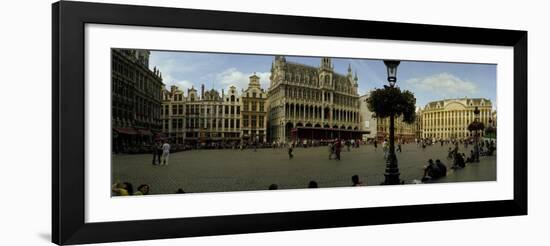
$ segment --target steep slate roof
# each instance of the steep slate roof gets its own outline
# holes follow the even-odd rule
[[[310,78],[314,77],[318,77],[318,70],[319,68],[304,64],[297,63],[293,62],[288,62],[288,60],[285,64],[285,70],[293,74],[301,74],[299,75],[305,74],[309,76]],[[336,82],[345,82],[350,83],[346,76],[339,73],[333,72],[333,80]]]

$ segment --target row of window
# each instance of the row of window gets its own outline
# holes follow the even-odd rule
[[[161,96],[161,91],[162,87],[160,81],[154,81],[146,74],[140,72],[138,68],[132,67],[136,64],[128,64],[123,62],[119,57],[113,56],[112,61],[112,74],[117,73],[121,75],[126,79],[128,79],[129,82],[134,88],[143,92],[155,98],[160,100]],[[121,94],[127,96],[129,92],[125,85],[119,80],[112,76],[113,80],[112,91],[117,94]]]
[[[457,133],[423,133],[423,136],[426,137],[433,137],[437,138],[444,137],[442,138],[453,137],[470,137],[474,136],[474,134],[469,132],[459,132]],[[486,135],[482,132],[481,131],[481,136],[485,136]]]
[[[207,115],[216,114],[216,110],[219,115],[238,115],[242,112],[240,106],[227,105],[223,106],[219,105],[213,106],[215,105],[195,105],[197,104],[189,105],[177,104],[171,105],[164,104],[162,107],[162,116],[170,116],[170,105],[172,109],[172,115],[184,115],[184,105],[185,109],[186,115],[194,115],[198,114],[203,115],[206,113]]]
[[[244,115],[243,118],[243,128],[252,127],[254,128],[255,127],[263,128],[264,126],[264,118],[266,117],[255,115]],[[250,125],[248,124],[251,123]]]
[[[197,129],[206,128],[242,128],[240,127],[246,128],[250,127],[254,128],[263,128],[264,126],[265,117],[253,115],[251,116],[245,115],[247,116],[243,116],[243,124],[241,127],[240,123],[241,123],[240,119],[231,120],[229,119],[205,119],[201,118],[197,119],[192,118],[184,119],[179,119],[163,120],[164,129],[170,129],[169,123],[172,129],[185,129],[193,128]]]
[[[263,102],[257,103],[259,102],[253,101],[251,102],[244,102],[243,105],[243,110],[246,111],[263,112],[265,111],[265,103]]]
[[[430,132],[448,131],[467,131],[467,128],[433,128],[431,129],[423,129],[423,131]]]
[[[184,101],[184,95],[182,94],[174,94],[171,99],[170,94],[166,93],[165,93],[163,97],[163,100],[168,101],[175,101],[179,102]],[[226,98],[225,102],[239,102],[239,98],[234,95],[229,96],[231,97]],[[195,93],[193,93],[189,95],[189,101],[193,102],[198,100],[196,99],[198,99],[195,95]],[[263,95],[260,95],[260,99],[262,96]]]
[[[326,108],[324,110],[320,107],[299,105],[295,108],[293,104],[286,104],[285,117],[311,118],[320,119],[324,118],[325,120],[332,119],[338,121],[345,121],[358,122],[359,118],[359,113],[345,110],[332,109]]]
[[[426,119],[424,123],[427,127],[432,127],[441,125],[460,126],[465,126],[471,123],[474,120],[462,118],[460,118],[453,121],[446,120],[448,121],[440,120],[430,120]],[[490,119],[485,117],[481,117],[483,118],[480,118],[480,121],[487,124]]]
[[[240,123],[240,119],[233,120],[227,119],[215,119],[209,120],[201,118],[197,119],[193,118],[186,119],[179,119],[163,120],[163,128],[165,131],[169,129],[197,129],[208,128],[206,129],[215,128],[237,128],[237,129],[241,128]],[[171,123],[171,128],[169,127]]]

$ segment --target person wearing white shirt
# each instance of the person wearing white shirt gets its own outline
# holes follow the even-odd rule
[[[170,145],[166,140],[165,142],[162,146],[163,153],[162,155],[163,161],[163,165],[168,165],[168,161],[170,152]]]

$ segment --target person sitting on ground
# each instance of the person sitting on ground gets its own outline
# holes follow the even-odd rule
[[[463,162],[468,163],[472,162],[471,161],[471,160],[468,156],[468,159],[465,155],[465,153],[460,154],[462,155],[463,160],[466,160]]]
[[[143,184],[139,186],[136,192],[133,193],[133,195],[148,195],[150,190],[150,189],[149,185],[145,184]]]
[[[436,164],[438,168],[439,168],[441,177],[447,176],[446,175],[447,169],[446,165],[442,163],[438,158],[436,161]]]
[[[468,162],[473,163],[475,160],[475,155],[474,150],[471,150],[470,152],[470,156],[468,158]]]
[[[277,190],[278,189],[278,185],[276,184],[271,184],[268,189],[271,190]]]
[[[318,188],[318,186],[317,182],[312,180],[312,181],[309,182],[308,187],[309,188]]]
[[[363,181],[362,183],[359,179],[359,176],[358,175],[354,175],[351,177],[352,181],[352,186],[363,186]]]
[[[122,183],[118,181],[112,185],[112,192],[114,196],[128,196],[132,194],[133,194],[133,187],[131,183],[127,182]]]
[[[454,163],[452,168],[455,169],[460,169],[465,167],[465,161],[460,153],[456,153],[454,157]]]
[[[454,154],[452,149],[451,148],[450,146],[448,149],[448,154],[447,159],[449,160],[453,158],[453,154]]]
[[[441,171],[439,167],[434,163],[432,159],[429,159],[428,163],[429,163],[424,170],[424,174],[422,179],[423,183],[424,181],[433,180],[438,178],[441,177]]]
[[[496,149],[496,148],[492,142],[489,146],[488,144],[487,151],[487,156],[493,156],[494,152]]]

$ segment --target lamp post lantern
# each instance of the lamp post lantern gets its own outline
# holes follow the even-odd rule
[[[389,152],[386,160],[385,179],[384,184],[389,185],[393,185],[401,183],[399,176],[400,175],[399,171],[397,158],[395,152],[395,131],[394,126],[395,124],[394,119],[395,113],[390,113],[390,119],[389,148]],[[388,81],[390,85],[388,89],[394,88],[397,81],[396,74],[397,76],[397,68],[400,62],[396,60],[384,60],[387,70]]]
[[[397,80],[396,76],[397,74],[397,68],[400,63],[400,61],[396,60],[384,60],[384,64],[385,64],[387,69],[388,81],[390,85],[390,87],[394,87]]]

